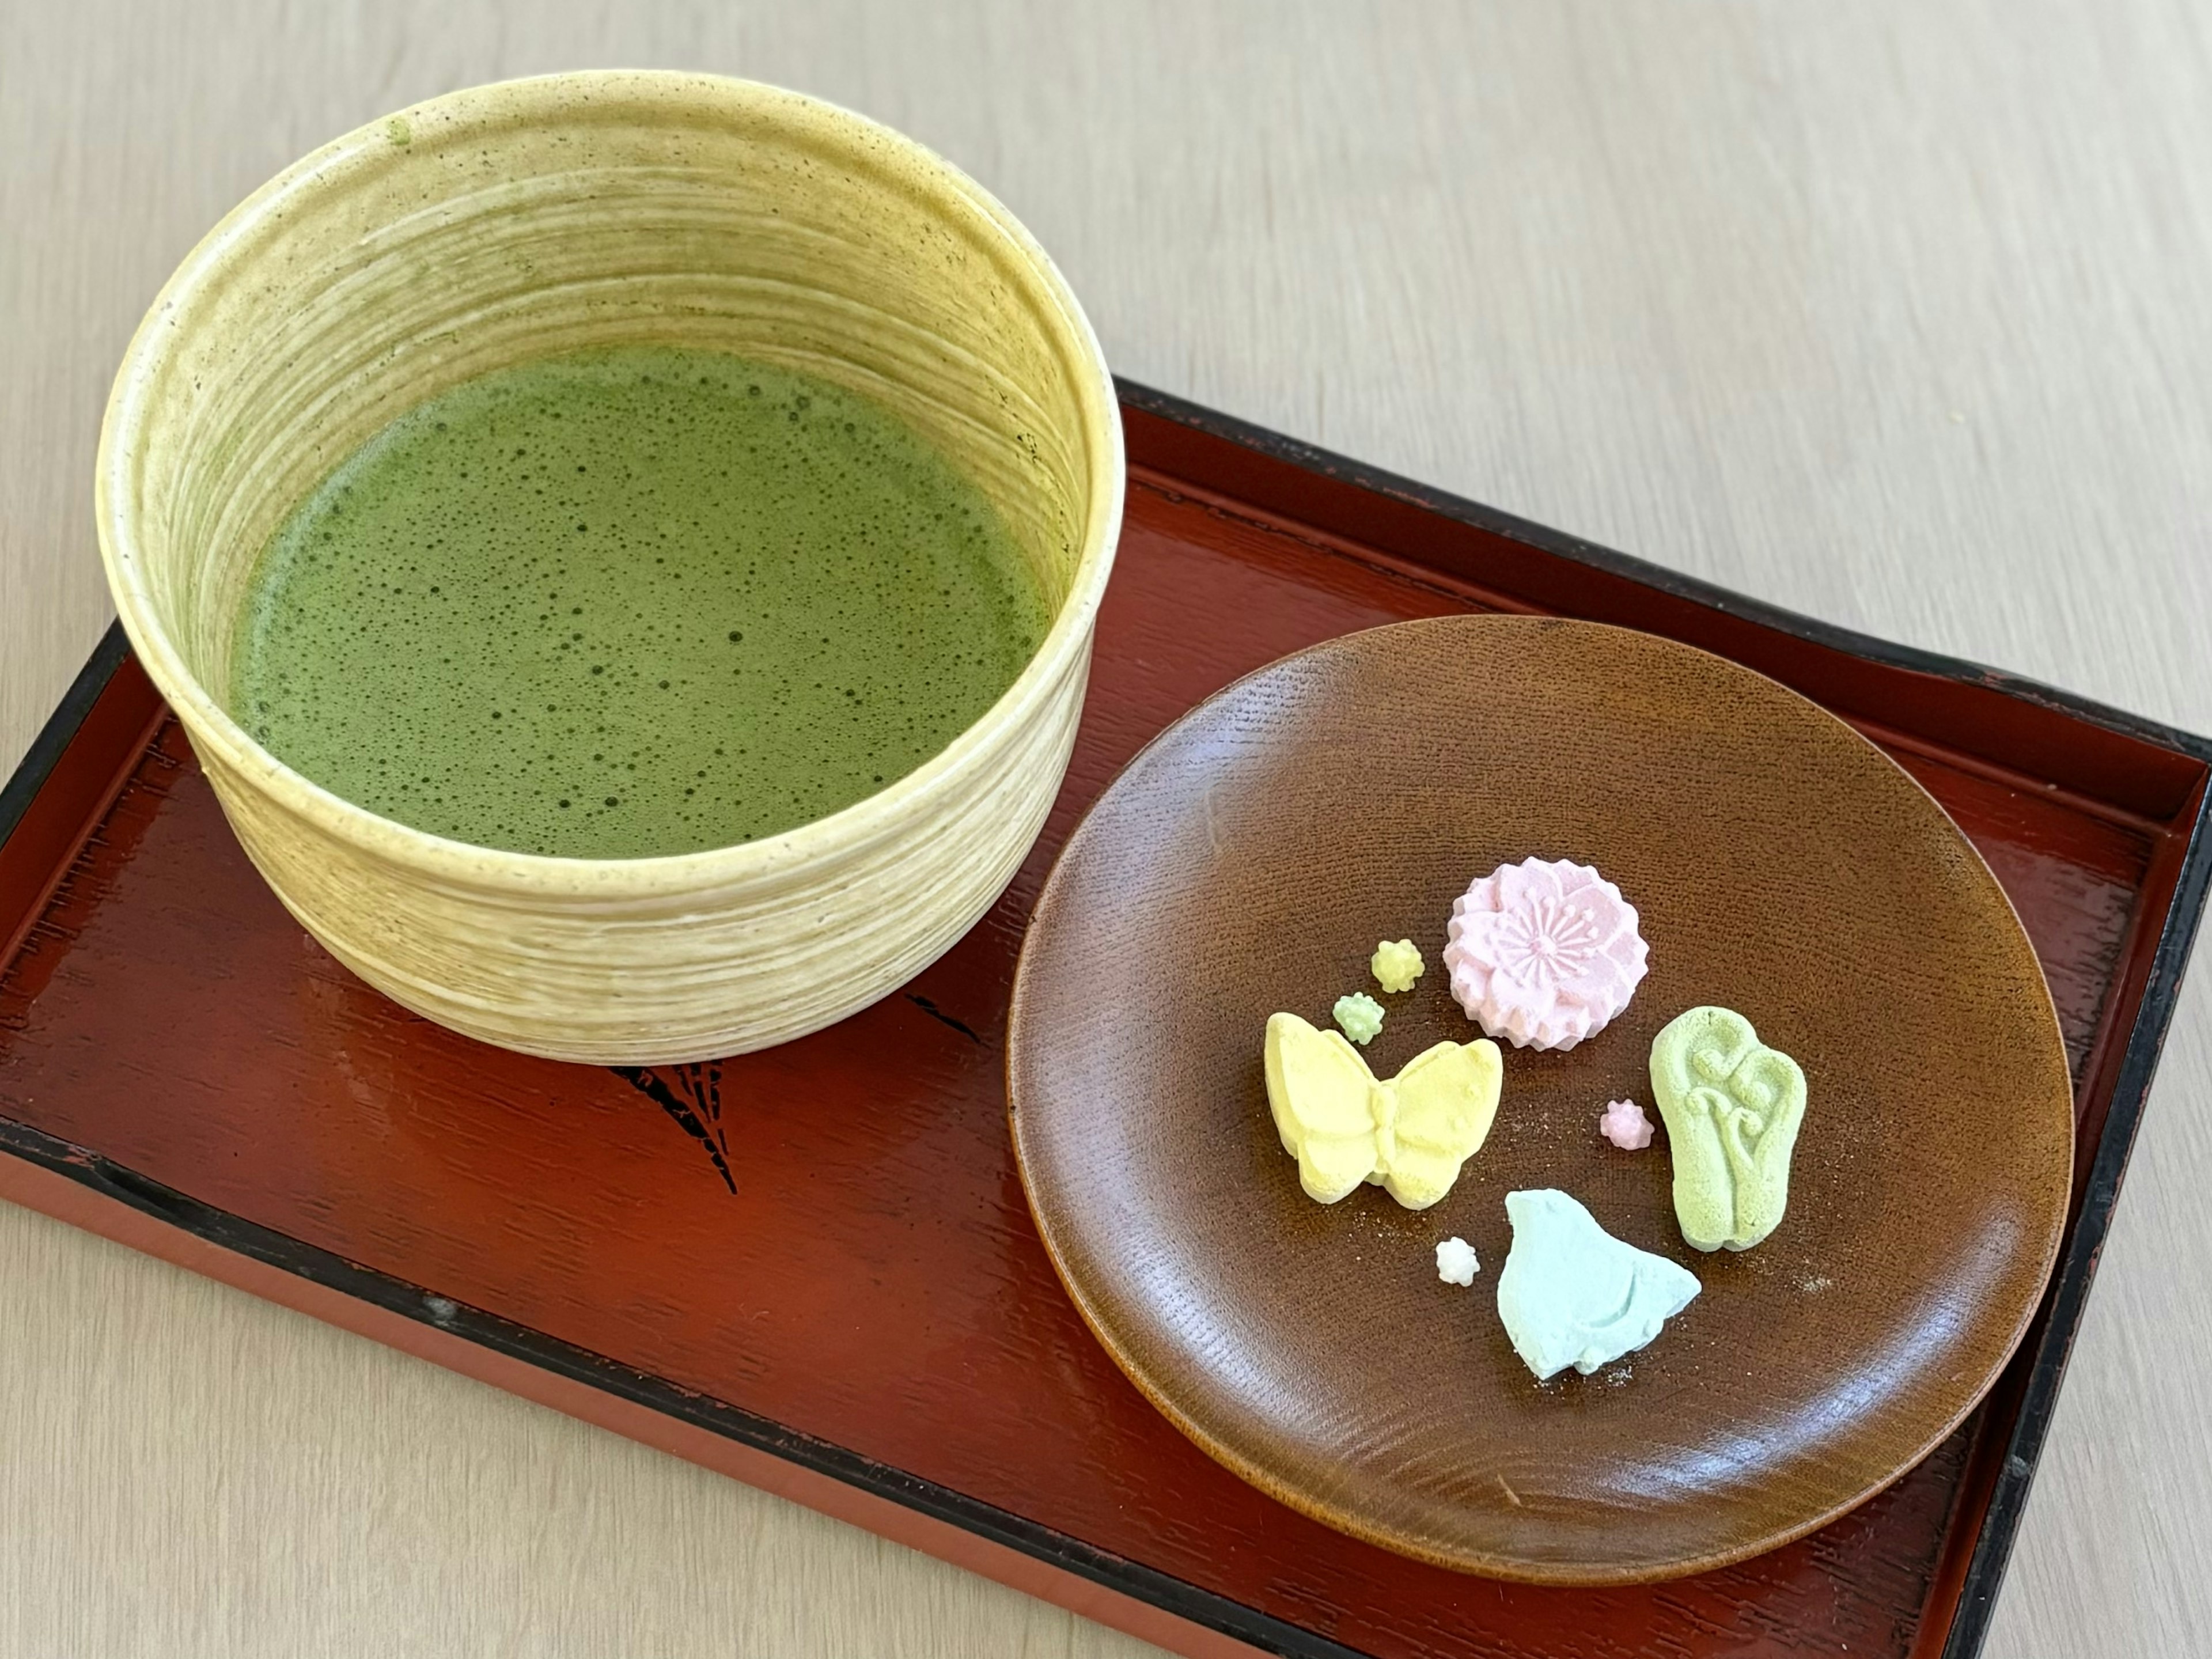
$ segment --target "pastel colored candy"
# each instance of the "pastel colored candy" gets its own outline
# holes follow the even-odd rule
[[[1808,1101],[1804,1073],[1791,1057],[1760,1042],[1750,1021],[1730,1009],[1709,1006],[1689,1009],[1661,1030],[1651,1046],[1650,1070],[1655,1097],[1668,1129],[1673,1163],[1674,1206],[1683,1237],[1697,1249],[1747,1249],[1769,1237],[1785,1213],[1792,1155]]]
[[[1516,1352],[1540,1382],[1571,1365],[1583,1376],[1649,1343],[1703,1288],[1694,1273],[1672,1261],[1613,1237],[1573,1197],[1556,1189],[1514,1191],[1504,1200],[1514,1238],[1498,1285],[1498,1310]]]
[[[1354,1042],[1365,1046],[1379,1033],[1386,1013],[1380,1004],[1364,993],[1356,993],[1338,998],[1333,1007],[1332,1016],[1345,1035]]]
[[[1647,971],[1648,948],[1638,932],[1638,915],[1615,885],[1589,866],[1530,858],[1477,879],[1455,904],[1443,955],[1455,998],[1488,1035],[1539,1050],[1566,1049],[1598,1031],[1625,1007]]]
[[[1425,964],[1419,951],[1409,939],[1378,942],[1370,961],[1371,973],[1385,993],[1395,994],[1410,990],[1424,972]]]
[[[1609,1102],[1601,1118],[1600,1127],[1601,1134],[1614,1146],[1623,1150],[1635,1151],[1649,1147],[1653,1139],[1653,1127],[1641,1106],[1632,1099]]]
[[[1443,1282],[1464,1286],[1470,1285],[1480,1269],[1480,1262],[1474,1249],[1462,1238],[1455,1237],[1437,1243],[1435,1252],[1438,1277]]]
[[[1502,1079],[1502,1055],[1494,1042],[1438,1043],[1414,1058],[1391,1080],[1376,1080],[1358,1051],[1338,1032],[1320,1030],[1294,1014],[1277,1012],[1267,1022],[1263,1054],[1267,1091],[1275,1124],[1285,1151],[1298,1160],[1301,1186],[1308,1195],[1321,1203],[1335,1203],[1363,1182],[1382,1185],[1401,1205],[1418,1211],[1434,1204],[1449,1190],[1465,1160],[1481,1147],[1494,1119]]]

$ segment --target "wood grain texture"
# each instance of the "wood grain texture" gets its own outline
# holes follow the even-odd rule
[[[2079,1134],[2093,1145],[2105,1117],[2130,951],[2113,919],[2164,858],[2141,828],[2106,819],[2065,791],[2003,788],[1987,767],[2132,777],[2128,799],[2169,817],[2203,770],[2003,692],[1822,651],[1718,610],[1674,606],[1659,589],[1228,443],[1130,404],[1123,411],[1135,476],[1116,576],[1102,611],[1090,711],[1048,830],[993,915],[908,988],[827,1033],[744,1058],[647,1072],[555,1066],[465,1042],[376,995],[299,931],[245,859],[175,723],[133,748],[155,697],[135,663],[119,668],[75,742],[21,823],[79,823],[119,767],[131,775],[0,976],[0,1112],[11,1150],[40,1131],[114,1159],[116,1198],[50,1212],[628,1433],[654,1402],[698,1433],[641,1437],[853,1519],[850,1504],[699,1443],[730,1410],[823,1441],[1191,1588],[1399,1659],[1684,1650],[1906,1655],[1923,1605],[1948,1619],[1964,1559],[1947,1543],[1947,1513],[1979,1516],[1992,1445],[1970,1425],[1870,1503],[1813,1536],[1698,1579],[1598,1591],[1507,1585],[1426,1566],[1308,1522],[1205,1457],[1120,1374],[1057,1285],[1012,1160],[1003,1049],[1017,949],[1052,859],[1090,800],[1148,739],[1209,694],[1285,654],[1370,622],[1445,616],[1467,604],[1526,605],[1563,586],[1605,615],[1678,624],[1862,714],[1913,690],[1911,767],[2014,888],[2081,1082]],[[323,1295],[177,1247],[194,1233],[108,1228],[148,1179],[227,1208]],[[633,1381],[547,1391],[564,1341],[632,1369]],[[0,848],[0,927],[49,890],[49,872],[17,858]],[[14,1158],[0,1158],[0,1193],[46,1208],[66,1169],[27,1188]],[[493,1318],[478,1341],[453,1339],[429,1294]],[[1010,1564],[955,1540],[946,1558],[998,1577]],[[877,1512],[866,1522],[919,1547],[946,1547]],[[1130,1613],[1110,1598],[1061,1602],[1116,1624]],[[157,1212],[198,1232],[226,1224],[161,1204]],[[1427,901],[1438,908],[1465,874],[1461,855]],[[1219,507],[1200,494],[1209,482],[1244,492]],[[633,1413],[607,1409],[655,1376]]]
[[[2212,338],[2197,303],[2212,275],[2212,35],[2200,9],[2167,1],[1926,6],[1261,5],[677,7],[246,3],[168,8],[0,0],[0,761],[11,763],[99,634],[106,604],[89,532],[91,447],[107,380],[143,304],[193,240],[242,194],[312,145],[392,106],[496,76],[617,62],[713,69],[779,81],[853,105],[938,147],[998,193],[1058,258],[1122,371],[1443,485],[1843,623],[2014,667],[2198,730],[2210,729]],[[1135,1644],[738,1487],[15,1210],[1,1213],[0,1641],[9,1651],[90,1653],[1110,1653]],[[2001,1659],[2191,1650],[2212,1616],[2212,1432],[2200,1407],[2212,1235],[2199,1195],[2212,1181],[2212,990],[2201,972],[2185,993],[1989,1650]]]
[[[1275,663],[1196,708],[1133,762],[1072,837],[1030,921],[1009,1030],[1007,1075],[1021,1172],[1047,1248],[1085,1319],[1133,1382],[1213,1457],[1325,1524],[1441,1565],[1537,1583],[1596,1586],[1679,1577],[1759,1554],[1852,1507],[1925,1456],[1993,1382],[2038,1305],[2069,1206],[2075,1120],[2065,1049],[2035,951],[2006,896],[1949,817],[1876,747],[1808,701],[1733,663],[1649,635],[1547,618],[1453,616],[1357,633]],[[1374,940],[1409,933],[1434,965],[1390,1010],[1364,1058],[1388,1079],[1434,1043],[1473,1036],[1441,962],[1445,922],[1468,879],[1530,854],[1590,860],[1632,899],[1651,949],[1649,978],[1606,1029],[1558,1053],[1512,1048],[1491,1138],[1434,1207],[1413,1214],[1372,1187],[1316,1206],[1268,1120],[1259,1036],[1278,1009],[1322,1022],[1335,994],[1365,988]],[[1795,1151],[1788,1222],[1754,1250],[1698,1254],[1676,1224],[1670,1177],[1703,1155],[1671,1117],[1664,1154],[1626,1158],[1595,1132],[1601,1102],[1650,1096],[1654,1037],[1675,1013],[1706,1002],[1741,1009],[1803,1066],[1816,1104]],[[1536,1388],[1492,1314],[1510,1243],[1504,1194],[1556,1186],[1583,1201],[1610,1233],[1693,1271],[1705,1291],[1651,1345],[1597,1376]],[[1487,1267],[1471,1295],[1438,1285],[1431,1249],[1457,1235]]]

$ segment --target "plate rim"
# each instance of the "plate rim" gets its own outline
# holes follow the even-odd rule
[[[2009,893],[1949,811],[1892,756],[1841,716],[1779,680],[1725,655],[1653,631],[1578,617],[1464,610],[1348,630],[1276,657],[1214,690],[1152,735],[1104,784],[1063,842],[1027,918],[1010,992],[1004,1072],[1008,1129],[1026,1206],[1054,1273],[1087,1329],[1142,1396],[1200,1450],[1248,1484],[1308,1518],[1376,1547],[1463,1575],[1546,1587],[1595,1589],[1665,1582],[1720,1570],[1782,1548],[1844,1517],[1887,1490],[1956,1431],[1997,1387],[2036,1322],[2063,1251],[2072,1199],[2077,1091],[2048,979]],[[2033,1290],[1983,1376],[1953,1413],[1891,1469],[1854,1495],[1747,1542],[1658,1563],[1594,1565],[1436,1550],[1346,1508],[1331,1509],[1229,1448],[1156,1387],[1114,1337],[1073,1275],[1040,1201],[1024,1133],[1019,1066],[1039,925],[1062,899],[1065,873],[1108,803],[1168,739],[1253,682],[1304,659],[1342,649],[1348,641],[1397,630],[1457,629],[1471,624],[1540,633],[1565,630],[1632,635],[1669,651],[1692,653],[1763,684],[1833,725],[1891,769],[1936,811],[2001,902],[2014,934],[2035,966],[2042,1026],[2067,1081],[2067,1182],[2049,1220]]]

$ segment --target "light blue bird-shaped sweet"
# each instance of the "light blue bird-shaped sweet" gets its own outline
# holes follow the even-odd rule
[[[1498,1309],[1513,1347],[1539,1381],[1546,1381],[1571,1364],[1583,1376],[1650,1342],[1668,1319],[1686,1308],[1703,1287],[1694,1273],[1672,1261],[1613,1238],[1573,1197],[1554,1188],[1511,1192],[1504,1200],[1514,1235],[1511,1248],[1498,1283]]]

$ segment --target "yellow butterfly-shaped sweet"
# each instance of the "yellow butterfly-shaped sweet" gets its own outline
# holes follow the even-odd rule
[[[1322,1204],[1335,1203],[1364,1182],[1382,1185],[1401,1204],[1415,1211],[1432,1206],[1449,1192],[1464,1161],[1481,1147],[1492,1125],[1502,1083],[1502,1058],[1498,1046],[1487,1038],[1463,1044],[1442,1042],[1417,1056],[1389,1082],[1376,1079],[1358,1052],[1336,1030],[1322,1031],[1292,1013],[1277,1012],[1267,1023],[1264,1071],[1269,1102],[1283,1146],[1298,1161],[1301,1188]]]

